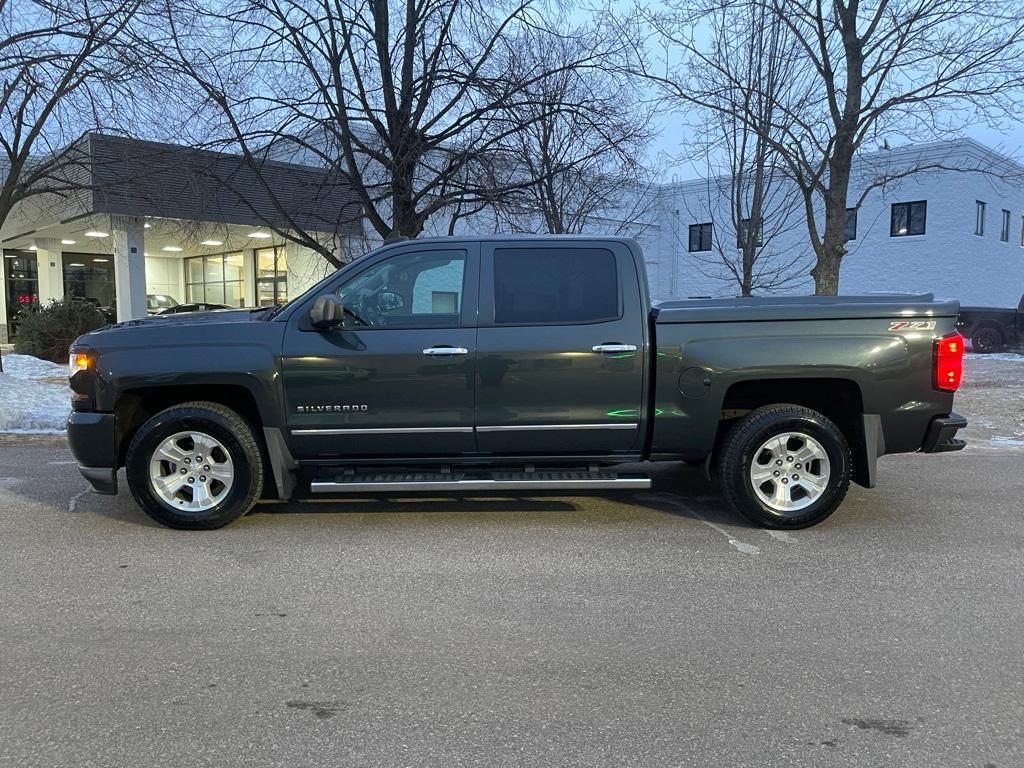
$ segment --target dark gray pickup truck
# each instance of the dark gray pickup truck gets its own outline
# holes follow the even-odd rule
[[[1024,295],[1016,308],[982,307],[961,307],[958,319],[958,329],[961,334],[971,341],[972,351],[979,353],[991,353],[1019,347],[1024,341]]]
[[[963,340],[955,331],[958,303],[936,301],[930,296],[815,297],[683,301],[650,306],[641,249],[629,239],[569,237],[419,239],[388,245],[348,265],[281,308],[153,317],[116,324],[78,338],[71,350],[72,409],[67,434],[82,473],[100,493],[116,493],[120,467],[137,502],[153,519],[178,528],[216,528],[246,513],[267,489],[268,495],[441,491],[450,494],[648,488],[650,477],[615,466],[645,461],[686,461],[717,475],[728,503],[753,522],[792,529],[817,523],[838,508],[851,482],[873,486],[877,459],[886,453],[953,451],[965,446],[954,434],[967,423],[951,409],[962,371]]]

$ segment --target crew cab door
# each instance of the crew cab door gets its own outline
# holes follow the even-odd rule
[[[480,452],[509,455],[603,455],[639,451],[644,395],[647,308],[631,253],[623,243],[568,240],[560,242],[507,241],[482,245],[481,302],[476,389],[477,442]]]
[[[478,268],[478,246],[464,243],[447,246],[413,244],[368,258],[360,270],[347,269],[325,293],[334,293],[345,306],[345,325],[327,330],[314,329],[309,319],[309,307],[302,307],[290,317],[282,354],[283,383],[292,452],[299,458],[452,456],[476,451],[473,427],[473,380],[475,369]]]

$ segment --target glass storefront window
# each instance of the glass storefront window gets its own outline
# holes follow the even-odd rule
[[[258,249],[255,251],[257,272],[256,278],[257,298],[258,306],[267,306],[286,303],[288,299],[287,274],[287,261],[285,247],[278,247]]]
[[[245,307],[244,263],[243,254],[236,252],[230,253],[186,258],[186,294],[188,303],[200,303],[223,304],[235,307]]]
[[[36,253],[29,251],[18,251],[8,250],[3,252],[3,270],[7,307],[7,323],[10,337],[13,338],[16,333],[18,322],[18,314],[24,309],[39,306],[38,289],[38,266]]]
[[[116,297],[114,267],[112,259],[109,255],[74,253],[63,252],[62,257],[64,292],[66,296],[72,296],[94,304],[111,320],[115,319]]]

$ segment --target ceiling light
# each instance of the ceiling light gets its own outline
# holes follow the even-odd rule
[[[248,233],[248,238],[264,239],[268,239],[273,236],[269,233],[259,231]]]
[[[210,246],[218,246],[223,245],[223,241],[211,239],[207,240],[201,241],[201,245]]]
[[[66,239],[62,239],[60,244],[67,245],[72,245],[76,244],[76,240]]]
[[[91,260],[94,262],[101,263],[108,263],[110,259],[102,258],[95,258]]]
[[[152,225],[149,223],[144,223],[144,229],[150,229]]]
[[[4,254],[5,258],[12,259],[18,258],[18,255],[14,253],[6,253]]]
[[[82,263],[69,263],[68,266],[71,267],[83,267],[86,266]]]
[[[162,250],[166,252],[181,252],[183,248],[175,246],[165,246]]]
[[[109,233],[100,231],[93,230],[85,232],[85,237],[100,238],[105,238],[109,236]]]
[[[31,245],[33,246],[29,246],[28,250],[33,251],[37,251],[38,249],[36,245]]]

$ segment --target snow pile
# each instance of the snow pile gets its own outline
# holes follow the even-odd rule
[[[65,424],[70,408],[70,391],[66,383],[67,370],[64,366],[24,355],[3,355],[4,372],[0,374],[0,432],[29,433],[59,433],[65,431]]]

